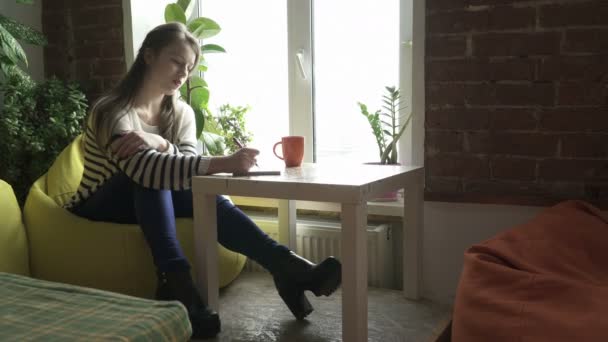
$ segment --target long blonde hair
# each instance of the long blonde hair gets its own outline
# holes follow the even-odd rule
[[[134,99],[141,87],[148,67],[144,58],[145,53],[149,48],[154,54],[158,55],[162,49],[177,40],[183,40],[191,46],[195,55],[195,62],[189,72],[197,67],[200,54],[199,44],[196,38],[188,31],[186,26],[180,23],[174,22],[160,25],[151,30],[146,36],[130,69],[117,85],[95,102],[90,111],[89,115],[93,121],[93,128],[96,133],[96,141],[99,148],[105,150],[110,140],[110,135],[118,121],[132,108]],[[160,116],[160,123],[161,135],[172,142],[178,128],[174,127],[175,109],[176,103],[179,96],[179,90],[172,96],[165,95],[161,103]]]

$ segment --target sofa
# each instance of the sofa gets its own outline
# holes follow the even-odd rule
[[[156,286],[156,273],[151,254],[139,226],[135,225],[91,221],[77,216],[62,208],[62,204],[69,200],[78,187],[84,166],[82,140],[80,135],[62,151],[48,171],[33,184],[27,197],[23,214],[27,239],[29,266],[32,275],[40,279],[90,287],[146,298],[153,298]],[[243,268],[247,257],[228,250],[219,245],[219,258],[220,286],[224,287],[236,278]],[[193,261],[194,253],[192,219],[177,219],[177,236],[189,260]],[[22,247],[14,247],[24,249],[25,239],[20,232]]]

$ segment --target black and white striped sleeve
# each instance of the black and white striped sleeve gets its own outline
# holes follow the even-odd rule
[[[197,155],[174,154],[169,151],[165,152],[159,152],[154,149],[148,149],[140,151],[126,158],[120,158],[114,154],[111,144],[107,150],[108,156],[112,162],[117,167],[136,183],[144,187],[153,189],[182,190],[190,188],[191,184],[191,180],[193,176],[206,174],[211,158]],[[128,131],[130,124],[125,116],[115,127],[114,132],[113,141],[120,136],[121,132]]]
[[[143,187],[155,189],[180,190],[189,189],[191,186],[191,180],[193,176],[205,174],[207,170],[210,158],[197,155],[192,156],[188,155],[179,155],[159,152],[154,149],[148,149],[139,152],[127,158],[121,159],[112,154],[112,160],[114,164],[130,178],[135,182]]]

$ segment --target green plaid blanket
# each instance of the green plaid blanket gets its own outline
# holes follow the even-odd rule
[[[187,341],[191,334],[191,328],[185,308],[178,302],[163,302],[144,299],[88,288],[40,280],[12,274],[0,272],[0,341],[71,341],[75,340],[88,341],[110,340],[133,341]]]

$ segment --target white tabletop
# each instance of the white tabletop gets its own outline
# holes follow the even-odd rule
[[[383,165],[349,164],[345,165],[304,163],[301,167],[285,168],[281,170],[281,175],[271,176],[248,176],[234,177],[229,174],[222,174],[193,177],[193,184],[197,184],[198,192],[218,194],[278,198],[301,200],[320,200],[332,202],[357,203],[368,199],[383,192],[403,188],[405,180],[410,176],[419,176],[423,169],[417,166]]]

